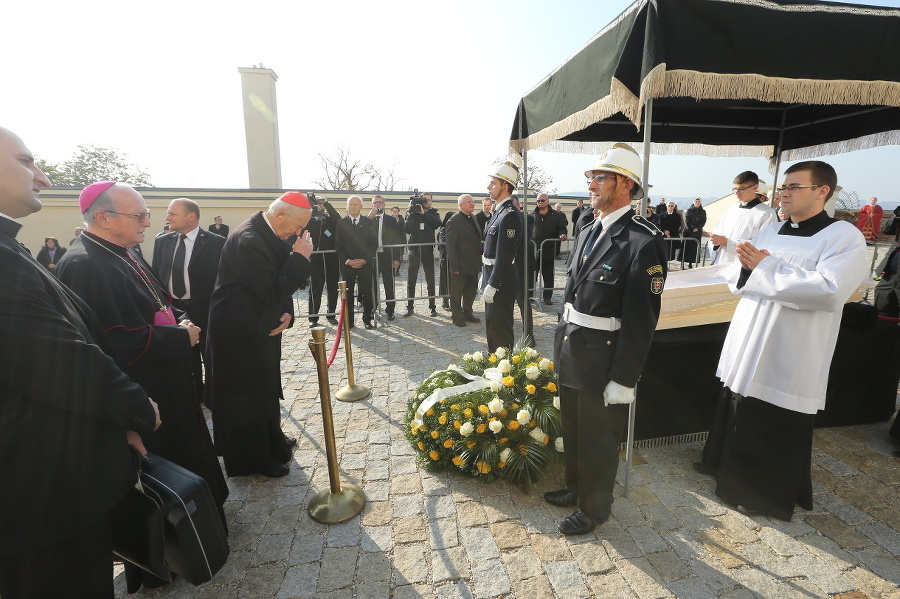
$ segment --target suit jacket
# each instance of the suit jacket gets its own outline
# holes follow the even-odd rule
[[[670,214],[667,212],[660,216],[660,221],[659,228],[664,232],[668,230],[670,233],[670,237],[679,237],[683,223],[681,215],[676,211]]]
[[[601,392],[611,379],[627,387],[634,387],[641,374],[659,316],[667,262],[666,247],[659,230],[646,220],[628,211],[614,222],[597,242],[586,262],[579,264],[583,246],[589,236],[587,228],[580,232],[569,270],[564,298],[579,312],[593,316],[621,318],[621,329],[615,332],[602,331],[560,321],[556,332],[555,356],[560,384],[579,389]]]
[[[221,228],[217,229],[215,224],[208,226],[209,231],[223,237],[227,237],[230,229],[228,225],[221,225]]]
[[[146,393],[126,376],[103,350],[108,348],[100,326],[91,309],[41,265],[14,238],[21,225],[0,216],[0,310],[0,395],[4,409],[0,410],[0,480],[4,481],[6,492],[0,494],[0,557],[54,545],[93,525],[117,504],[137,479],[125,438],[125,431],[151,432],[156,419]]]
[[[459,212],[450,218],[445,228],[446,248],[446,253],[448,261],[448,272],[466,275],[478,275],[481,269],[481,244],[482,232],[474,215],[470,218],[461,212]]]
[[[188,315],[190,320],[205,330],[208,320],[210,300],[216,281],[221,253],[226,241],[225,237],[199,229],[188,263],[188,275],[190,283],[191,305]],[[168,287],[171,274],[174,255],[178,242],[178,233],[172,232],[155,239],[152,267],[158,274],[162,282]]]
[[[358,227],[354,225],[350,217],[346,216],[339,221],[337,229],[336,246],[339,261],[342,266],[350,259],[366,259],[365,269],[371,268],[374,261],[377,244],[376,232],[373,226],[373,221],[360,214]]]
[[[405,244],[405,236],[399,222],[391,216],[387,214],[382,214],[371,219],[374,239],[378,249],[379,245],[379,226],[381,229],[381,245],[390,245]],[[392,248],[384,248],[378,252],[378,259],[382,266],[386,268],[393,268],[389,262],[402,260],[403,247],[394,247]]]

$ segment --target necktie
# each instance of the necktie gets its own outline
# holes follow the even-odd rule
[[[583,248],[582,253],[581,261],[584,262],[590,253],[602,229],[602,222],[597,222],[597,225],[593,226]]]
[[[358,226],[358,219],[356,218],[354,218],[353,221],[354,226]]]
[[[186,236],[180,233],[178,244],[175,251],[172,270],[172,291],[176,298],[182,298],[186,293],[186,288],[184,276],[185,256],[186,251],[185,246],[185,240]]]

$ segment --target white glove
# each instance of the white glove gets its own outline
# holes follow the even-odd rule
[[[485,303],[493,303],[495,294],[497,293],[498,289],[490,285],[486,285],[483,291],[483,298]]]
[[[634,388],[627,388],[612,380],[610,380],[603,393],[605,407],[611,404],[629,404],[635,401],[635,392]]]

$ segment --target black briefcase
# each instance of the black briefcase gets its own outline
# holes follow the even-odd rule
[[[160,499],[165,529],[165,560],[170,570],[194,585],[198,585],[209,581],[224,565],[230,552],[224,527],[218,508],[206,482],[203,478],[159,456],[149,453],[142,459],[140,478],[144,487],[153,491]]]

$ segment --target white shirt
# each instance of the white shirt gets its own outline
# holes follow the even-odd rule
[[[840,325],[844,304],[863,281],[868,272],[866,247],[862,234],[850,223],[838,220],[810,237],[779,235],[783,222],[766,227],[751,241],[756,248],[768,250],[771,254],[760,262],[741,289],[735,287],[741,272],[741,262],[732,263],[723,273],[733,293],[741,297],[730,325],[717,369],[717,375],[730,390],[745,396],[751,396],[783,408],[811,415],[824,408],[829,369]]]
[[[187,233],[186,232],[184,241],[185,247],[184,274],[184,279],[186,292],[184,296],[176,299],[191,299],[191,290],[189,272],[188,268],[190,264],[193,247],[199,231],[199,226]],[[172,273],[167,282],[169,292],[172,292]],[[178,244],[180,243],[180,234],[177,233],[175,251],[177,251]],[[173,261],[174,259],[174,251],[173,253]]]
[[[714,265],[727,264],[737,262],[736,248],[737,244],[751,239],[765,227],[778,221],[775,211],[765,203],[760,203],[751,208],[742,208],[740,204],[730,207],[723,215],[714,228],[713,234],[722,235],[728,239],[727,245],[716,249],[710,244],[710,250]]]

